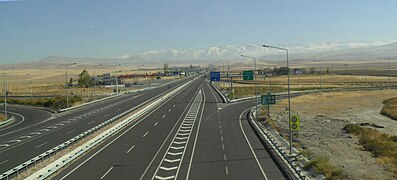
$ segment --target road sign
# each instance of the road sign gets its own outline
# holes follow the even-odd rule
[[[254,71],[250,70],[252,71],[243,71],[243,80],[246,81],[250,81],[254,80]]]
[[[210,80],[213,81],[220,81],[220,72],[210,72]]]
[[[300,129],[300,117],[297,115],[293,115],[295,116],[291,116],[290,120],[291,130],[295,130],[296,131]]]
[[[269,93],[266,95],[261,95],[261,104],[264,105],[276,104],[276,96]]]

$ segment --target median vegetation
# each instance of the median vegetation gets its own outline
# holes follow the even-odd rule
[[[309,161],[309,162],[305,164],[304,168],[306,169],[304,170],[309,170],[313,169],[316,173],[320,173],[324,175],[326,178],[327,179],[344,179],[347,177],[344,177],[343,172],[341,168],[336,166],[331,163],[328,157],[324,156],[318,156],[313,158]]]
[[[377,163],[381,165],[388,171],[393,173],[397,176],[397,136],[392,136],[378,131],[373,129],[360,127],[359,125],[352,124],[348,124],[343,128],[345,132],[353,134],[358,136],[360,145],[363,147],[363,150],[371,152],[374,157],[378,158]]]
[[[13,104],[28,105],[35,106],[39,106],[46,107],[54,109],[61,109],[66,108],[66,98],[64,97],[53,97],[51,98],[39,98],[19,99],[7,99],[7,103]],[[71,106],[76,103],[81,102],[83,99],[79,96],[74,96],[69,98],[69,106]]]
[[[382,114],[395,120],[397,120],[397,98],[390,98],[392,99],[388,99],[384,101],[383,102],[384,106],[381,111],[381,115]]]

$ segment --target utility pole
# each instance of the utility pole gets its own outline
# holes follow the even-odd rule
[[[100,65],[95,65],[94,68],[94,75],[93,73],[94,81],[94,97],[96,97],[96,86],[97,82],[96,71],[96,67],[102,66],[102,64],[98,64]]]
[[[3,73],[4,85],[4,111],[5,118],[8,119],[7,107],[7,103],[8,89],[8,78],[6,72],[7,70],[15,68],[15,66],[12,67],[3,69]]]
[[[320,70],[319,74],[320,76],[320,91],[322,91],[322,76],[321,78],[322,70],[321,61],[319,60],[312,60],[315,62],[319,62]]]

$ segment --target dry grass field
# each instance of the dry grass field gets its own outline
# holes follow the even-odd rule
[[[65,68],[56,67],[51,68],[46,68],[18,69],[18,68],[9,70],[7,71],[8,79],[8,89],[12,95],[24,95],[28,96],[32,94],[33,96],[40,95],[48,95],[52,96],[57,95],[63,95],[66,93],[64,83],[65,85]],[[87,71],[92,75],[100,75],[106,73],[111,73],[112,75],[131,74],[157,73],[160,70],[138,70],[127,67],[120,67],[116,68],[110,67],[103,68],[97,67],[94,74],[94,70],[91,66]],[[98,87],[94,89],[93,87],[89,88],[78,88],[70,87],[69,92],[75,94],[85,96],[89,96],[94,95],[94,90],[97,95],[114,92],[112,88],[102,88]],[[79,66],[75,67],[71,66],[68,70],[68,82],[70,78],[75,79],[84,69]],[[0,78],[0,92],[4,92],[4,77],[3,74]],[[141,78],[138,82],[146,80]],[[133,81],[131,80],[127,80],[126,82]],[[127,90],[133,90],[131,88]]]
[[[0,114],[0,122],[5,120],[5,116],[2,114]]]

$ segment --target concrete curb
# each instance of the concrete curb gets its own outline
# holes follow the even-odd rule
[[[215,90],[222,98],[223,102],[226,103],[230,102],[228,98],[224,96],[224,94],[219,90],[217,86],[216,87],[212,81],[211,81],[210,85],[211,83],[211,85]]]
[[[14,116],[10,116],[12,117],[10,118],[9,119],[2,122],[0,122],[0,127],[5,125],[14,120]]]

